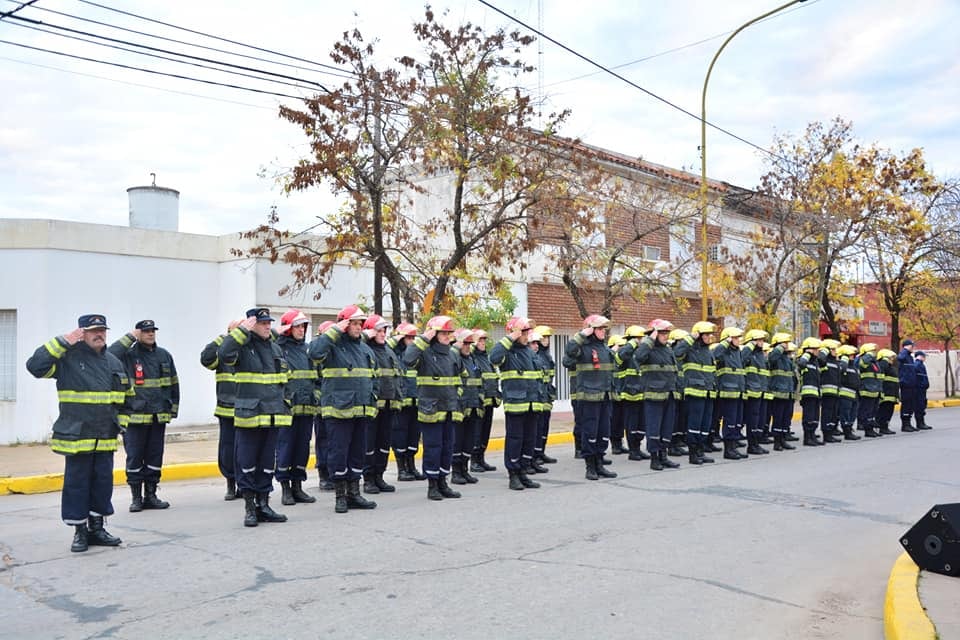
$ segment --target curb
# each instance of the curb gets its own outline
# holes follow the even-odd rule
[[[937,635],[934,625],[927,615],[919,599],[917,584],[919,568],[907,553],[902,553],[894,564],[889,576],[884,607],[884,631],[886,640],[935,640]]]
[[[34,494],[61,491],[63,483],[63,474],[50,474],[46,475],[0,478],[0,495],[17,494]],[[162,476],[165,481],[170,481],[220,477],[219,465],[215,462],[194,462],[163,465]],[[548,436],[548,444],[564,444],[573,442],[573,432],[561,432]],[[487,451],[499,451],[504,449],[505,438],[490,438]],[[126,484],[125,469],[114,469],[113,480],[115,486]],[[307,468],[315,468],[315,457],[311,454]],[[418,452],[417,457],[422,457],[422,452]],[[393,452],[388,459],[393,460]]]

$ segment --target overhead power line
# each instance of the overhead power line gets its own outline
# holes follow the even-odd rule
[[[691,112],[663,97],[658,95],[601,64],[565,45],[495,6],[486,0],[477,0],[482,4],[535,34],[606,73],[637,89],[651,97],[688,116],[722,133],[773,157],[779,157],[775,153],[720,126],[712,123]],[[79,0],[85,2],[89,0]]]
[[[19,6],[11,10],[6,12],[0,13],[0,20],[12,16],[16,13],[23,9],[32,5],[39,0],[29,0],[26,2],[21,3],[17,2]],[[17,0],[12,0],[15,2]]]
[[[33,10],[46,12],[74,20],[97,25],[124,32],[182,45],[232,56],[309,72],[318,73],[335,77],[348,79],[356,76],[354,71],[344,68],[337,71],[332,71],[321,69],[316,69],[281,61],[271,60],[261,57],[209,46],[129,28],[40,6],[33,6]],[[5,0],[18,5],[18,0]]]

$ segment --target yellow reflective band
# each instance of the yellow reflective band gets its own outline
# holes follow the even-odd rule
[[[293,414],[298,416],[303,415],[319,415],[319,407],[315,405],[310,405],[298,404],[292,406],[291,410]]]
[[[217,405],[213,414],[217,417],[234,418],[234,407],[226,407],[221,405]]]
[[[652,372],[676,372],[676,367],[672,365],[663,365],[649,364],[645,364],[640,366],[640,371],[641,375],[643,375]]]
[[[535,380],[542,380],[543,375],[541,370],[531,370],[525,371],[509,370],[501,371],[501,380],[505,381],[522,379]]]
[[[741,398],[742,396],[741,391],[728,391],[720,390],[718,397],[723,398],[729,399],[734,398]]]
[[[234,382],[235,380],[234,374],[231,372],[222,372],[215,375],[216,382]]]
[[[377,399],[377,409],[383,409],[388,408],[392,410],[397,410],[402,408],[402,401],[394,399],[387,400],[383,399]]]
[[[121,391],[84,391],[58,390],[58,400],[62,403],[93,404],[105,404],[124,403],[125,392]]]
[[[685,388],[683,392],[685,396],[689,397],[704,398],[708,397],[708,392],[707,390],[692,388]]]
[[[716,369],[715,365],[704,365],[691,362],[685,362],[682,366],[683,373],[689,371],[687,370],[699,371],[707,373],[715,373]]]
[[[793,378],[794,376],[794,371],[776,370],[770,370],[770,374],[774,376],[786,377]]]
[[[169,423],[172,419],[172,413],[158,413],[156,414],[123,414],[127,419],[127,424],[149,424],[153,423],[154,415],[159,423]]]
[[[368,378],[375,377],[375,372],[376,370],[368,368],[355,368],[351,369],[343,368],[324,368],[322,374],[324,378]]]
[[[401,373],[395,368],[380,368],[380,377],[398,377]]]
[[[593,371],[597,370],[602,371],[613,371],[615,367],[614,363],[599,363],[595,365],[591,363],[578,363],[576,369],[579,373],[579,371]]]
[[[274,426],[283,427],[292,425],[292,416],[281,414],[264,414],[250,417],[235,417],[234,423],[236,427],[245,428],[267,427]]]
[[[416,369],[409,369],[405,371],[404,375],[408,378],[413,378],[415,379],[417,377],[418,373]]]
[[[53,365],[43,376],[44,378],[48,378],[53,377],[56,371],[56,365]]]
[[[312,370],[292,370],[288,372],[288,380],[301,379],[319,379],[318,371],[310,369]]]
[[[429,346],[429,342],[428,342],[418,335],[414,339],[413,344],[422,351],[426,350]]]
[[[461,386],[461,380],[459,376],[451,377],[445,377],[443,376],[437,377],[417,376],[417,384],[420,386]]]
[[[96,452],[108,452],[117,450],[117,438],[94,439],[66,440],[55,438],[50,439],[51,449],[56,452],[69,455],[81,453]]]
[[[229,334],[238,344],[242,345],[246,343],[248,339],[248,335],[238,327],[231,330]]]
[[[482,372],[481,377],[481,378],[485,380],[494,379],[498,379],[500,375],[496,372]]]
[[[481,387],[483,383],[482,379],[478,378],[468,378],[466,381],[466,386],[475,387]]]
[[[54,338],[44,344],[44,346],[50,355],[58,359],[62,357],[66,353],[66,349],[60,343],[58,339]]]
[[[342,409],[329,406],[325,406],[321,407],[321,416],[325,418],[329,417],[343,419],[350,419],[366,417],[376,417],[377,411],[377,406],[364,406],[358,405]]]
[[[144,388],[156,388],[172,386],[174,382],[172,378],[168,377],[164,377],[160,378],[147,378],[143,379],[142,384],[135,385],[135,387]]]
[[[285,384],[287,380],[287,374],[281,373],[266,373],[244,372],[236,372],[233,379],[239,384]]]

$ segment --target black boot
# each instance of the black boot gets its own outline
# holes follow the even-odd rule
[[[70,548],[71,552],[84,552],[88,550],[88,532],[86,524],[75,525],[75,531],[72,543]]]
[[[616,478],[618,474],[605,468],[603,465],[596,465],[596,471],[599,478]]]
[[[478,473],[486,473],[486,468],[481,463],[481,451],[476,450],[471,453],[471,459],[469,469],[471,472]]]
[[[316,502],[316,498],[306,493],[303,489],[301,480],[291,480],[291,493],[295,501],[299,503],[312,503]]]
[[[804,430],[802,445],[805,446],[819,446],[821,443],[817,440],[812,432],[808,430]]]
[[[882,435],[894,435],[895,433],[893,430],[889,429],[889,423],[883,423],[878,430],[878,433]]]
[[[408,467],[409,471],[413,474],[414,480],[419,481],[427,479],[427,476],[418,469],[416,464],[415,455],[417,455],[413,452],[408,452]]]
[[[334,483],[335,489],[335,513],[348,513],[347,494],[347,480],[339,480]]]
[[[879,434],[875,428],[875,425],[868,423],[865,427],[864,436],[868,438],[878,438],[882,434]]]
[[[919,430],[911,425],[911,419],[908,417],[901,417],[901,432],[909,433],[910,432],[915,432]],[[918,424],[920,424],[920,420],[918,418]]]
[[[598,480],[599,476],[597,472],[597,465],[594,456],[584,456],[585,466],[585,478],[588,480]]]
[[[480,451],[479,457],[481,466],[484,467],[485,471],[493,471],[497,470],[497,467],[488,463],[485,459],[485,451]]]
[[[742,454],[737,450],[736,441],[732,440],[724,440],[724,453],[723,455],[724,459],[735,460],[740,460],[745,458],[746,456]]]
[[[650,454],[651,458],[650,469],[657,471],[662,471],[664,468],[660,455],[661,451],[651,451]]]
[[[836,431],[835,426],[829,426],[824,431],[824,437],[823,442],[824,444],[831,443],[839,443],[843,441],[840,438],[836,437]]]
[[[233,501],[239,497],[236,487],[235,479],[229,477],[226,481],[226,491],[224,497],[224,501]]]
[[[377,486],[381,493],[386,493],[395,492],[396,490],[395,486],[389,484],[385,481],[383,476],[385,472],[379,471],[374,476],[374,480],[375,486]]]
[[[598,461],[603,465],[611,465],[612,463],[612,459],[609,459],[605,457],[603,453],[602,453],[597,456]]]
[[[129,484],[132,496],[132,501],[129,508],[129,512],[138,512],[142,511],[144,507],[143,502],[143,497],[142,482],[132,482]]]
[[[861,437],[855,434],[852,424],[843,424],[842,428],[844,436],[844,440],[855,441],[861,439]]]
[[[438,501],[442,500],[443,496],[439,490],[437,478],[432,478],[428,478],[428,490],[427,495],[428,499]]]
[[[688,460],[689,464],[696,465],[702,465],[703,461],[700,457],[697,450],[697,446],[693,445],[689,445]]]
[[[659,452],[661,465],[666,469],[678,468],[680,465],[670,460],[668,456],[668,451],[661,449]]]
[[[327,467],[324,465],[318,468],[318,473],[319,477],[318,488],[321,491],[335,491],[335,483],[331,479]]]
[[[469,467],[468,458],[465,456],[461,457],[460,466],[463,477],[466,480],[467,484],[477,484],[479,479],[469,473]]]
[[[628,449],[624,448],[622,439],[619,438],[611,440],[611,453],[615,455],[619,455],[628,453]]]
[[[398,481],[402,482],[415,481],[416,477],[414,471],[410,468],[414,465],[413,458],[413,454],[404,452],[402,453],[395,453],[395,457],[398,470]]]
[[[799,439],[792,430],[785,435],[784,440],[786,442],[795,442],[799,441]]]
[[[929,430],[933,428],[925,422],[925,416],[917,416],[917,425],[916,430]]]
[[[559,461],[557,459],[548,455],[543,451],[538,457],[539,461],[544,464],[555,464]]]
[[[281,503],[286,506],[296,505],[296,501],[293,496],[291,492],[291,486],[289,480],[280,480],[282,498],[281,499]]]
[[[144,485],[144,490],[143,509],[157,509],[159,510],[166,509],[171,505],[167,502],[159,499],[156,494],[157,490],[157,482],[146,482]]]
[[[758,455],[767,454],[770,452],[768,450],[760,446],[755,438],[751,437],[748,442],[749,442],[747,450],[747,453],[751,455]]]
[[[580,434],[574,431],[574,455],[575,459],[581,459],[584,457],[582,452],[581,441],[582,439]]]
[[[650,456],[644,452],[640,446],[634,447],[636,448],[631,448],[628,456],[628,460],[635,461],[641,461],[646,460],[650,458]]]
[[[371,472],[365,472],[363,475],[363,492],[369,494],[380,494],[380,489],[376,484],[374,478],[374,474]]]
[[[530,467],[535,473],[544,474],[549,472],[549,469],[541,464],[537,456],[533,456],[535,457],[530,461]]]
[[[255,494],[251,491],[243,491],[242,495],[244,502],[245,509],[244,526],[249,527],[254,527],[258,526],[259,519],[258,518],[255,500]]]
[[[775,434],[773,437],[774,441],[774,451],[783,451],[785,447],[784,446],[784,440],[783,435],[779,434]]]
[[[720,452],[722,449],[716,446],[712,439],[713,438],[708,438],[704,446],[704,451],[713,453],[716,452]]]
[[[518,477],[520,481],[524,488],[540,488],[541,484],[537,482],[530,479],[523,468],[522,468],[517,471]]]
[[[671,440],[671,447],[677,453],[667,453],[670,455],[683,456],[688,455],[689,451],[684,445],[683,438],[683,434],[673,433]]]
[[[363,497],[360,492],[360,483],[359,479],[352,479],[347,481],[347,488],[346,501],[349,509],[373,509],[377,506],[376,502],[370,501]]]
[[[441,475],[437,479],[437,487],[443,498],[460,498],[461,494],[455,490],[451,489],[447,483],[446,477]]]
[[[514,490],[522,490],[525,488],[519,477],[519,474],[517,470],[508,470],[509,480],[509,489]]]
[[[269,504],[269,493],[258,493],[256,503],[256,514],[259,522],[263,522],[278,523],[287,521],[287,516],[274,511]]]
[[[696,448],[698,455],[702,463],[715,463],[714,459],[705,455],[704,454],[704,446],[701,444],[697,444]]]
[[[121,544],[121,539],[108,533],[104,527],[104,520],[103,516],[88,516],[88,532],[87,541],[89,546],[104,546],[113,547]]]
[[[758,439],[758,443],[762,445],[767,444],[773,444],[774,440],[769,433],[764,432],[764,434]]]
[[[460,460],[454,460],[452,464],[452,472],[450,478],[450,483],[457,485],[464,485],[468,483],[463,473]]]

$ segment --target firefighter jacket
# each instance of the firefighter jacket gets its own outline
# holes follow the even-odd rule
[[[899,378],[895,366],[885,359],[882,359],[878,362],[880,371],[879,375],[882,381],[881,390],[880,402],[896,403],[899,398]]]
[[[842,374],[839,360],[828,352],[830,351],[823,348],[820,352],[820,389],[821,395],[825,397],[830,396],[835,397],[839,395]]]
[[[374,339],[367,343],[374,355],[379,369],[379,387],[377,393],[377,406],[379,410],[385,408],[399,410],[402,406],[404,389],[405,373],[399,357],[389,343],[378,344]]]
[[[907,348],[903,348],[897,356],[897,370],[900,387],[912,389],[918,387],[916,362],[912,354]]]
[[[767,358],[762,348],[752,341],[741,347],[741,357],[744,368],[745,397],[753,399],[762,398],[768,389],[770,373],[767,364]]]
[[[576,332],[567,343],[563,363],[567,367],[575,367],[576,379],[576,400],[590,402],[605,401],[611,399],[614,391],[613,380],[615,365],[612,352],[605,343],[594,335],[584,336],[582,332]]]
[[[915,360],[915,364],[917,379],[917,387],[919,390],[926,391],[929,387],[929,377],[924,363],[918,360]]]
[[[387,339],[387,345],[392,348],[397,357],[397,365],[399,374],[401,378],[401,407],[409,407],[416,404],[417,392],[417,373],[416,369],[407,367],[403,361],[403,357],[407,346],[405,342],[402,338],[391,337]]]
[[[543,372],[543,406],[544,410],[551,410],[554,402],[557,398],[557,389],[555,383],[556,365],[555,361],[548,348],[541,344],[538,350],[535,354]]]
[[[880,376],[880,368],[876,361],[875,355],[871,353],[865,353],[857,358],[856,364],[859,369],[861,385],[859,394],[861,397],[874,398],[879,398],[882,387],[882,380]]]
[[[499,380],[499,373],[490,361],[488,352],[475,349],[474,354],[475,359],[481,371],[481,376],[483,383],[483,403],[485,407],[494,406],[500,406],[501,402],[501,396]]]
[[[767,355],[767,367],[770,374],[768,389],[766,396],[769,400],[775,399],[786,400],[794,398],[795,384],[795,363],[791,360],[786,352],[783,344],[777,344]]]
[[[504,412],[512,414],[543,410],[540,389],[543,377],[543,371],[532,348],[527,345],[512,341],[508,335],[498,341],[490,350],[490,362],[499,368]]]
[[[173,358],[168,351],[156,345],[148,346],[136,340],[132,334],[126,334],[108,347],[109,352],[121,360],[133,385],[134,395],[128,395],[121,412],[127,416],[129,425],[152,424],[155,417],[157,422],[166,424],[178,416],[180,393],[178,377]]]
[[[679,390],[678,381],[678,365],[672,347],[646,336],[640,340],[633,355],[639,369],[644,401],[663,401]]]
[[[310,343],[309,357],[320,363],[322,379],[321,388],[320,413],[323,418],[352,419],[376,416],[380,374],[375,354],[361,337],[353,338],[333,325]]]
[[[264,339],[242,327],[237,327],[229,332],[223,340],[218,353],[222,363],[234,367],[234,379],[236,383],[236,391],[234,423],[237,428],[280,427],[292,425],[292,419],[284,394],[284,388],[288,378],[288,365],[279,346],[272,338]]]
[[[634,356],[639,340],[635,338],[631,338],[614,353],[614,359],[617,366],[616,376],[617,392],[621,401],[633,402],[642,401],[643,397],[640,374]]]
[[[839,357],[840,377],[840,384],[839,397],[855,400],[861,387],[860,372],[857,366],[855,358],[851,358],[847,355]]]
[[[682,372],[681,383],[684,397],[711,398],[716,397],[716,368],[713,355],[708,345],[699,339],[695,339],[691,336],[687,336],[675,342],[674,353]]]
[[[463,379],[462,398],[462,406],[468,416],[474,411],[478,416],[483,405],[483,386],[482,371],[478,362],[474,355],[474,347],[471,347],[471,354],[465,355],[458,349],[453,349],[461,361],[463,369],[466,373]]]
[[[97,352],[81,341],[71,346],[61,335],[51,339],[36,350],[26,363],[27,370],[36,378],[55,378],[59,402],[59,415],[52,428],[53,432],[50,442],[53,451],[65,455],[85,454],[97,452],[111,452],[117,450],[117,435],[125,424],[125,417],[118,412],[128,395],[133,393],[128,375],[122,363],[105,349]]]
[[[220,335],[205,346],[201,352],[200,359],[202,365],[216,374],[216,385],[217,403],[214,413],[216,417],[234,418],[234,406],[236,395],[236,383],[234,377],[234,368],[221,362],[218,351],[226,335]]]
[[[288,378],[284,390],[284,394],[293,416],[314,415],[319,414],[319,408],[315,392],[319,375],[317,370],[309,355],[309,348],[304,340],[298,340],[290,336],[280,335],[276,341],[288,365]]]
[[[740,350],[728,340],[722,340],[712,351],[716,367],[718,398],[742,398],[746,388],[744,367]]]
[[[461,359],[446,345],[441,344],[436,338],[428,341],[424,336],[418,335],[406,349],[402,359],[405,365],[417,373],[418,407],[417,420],[423,423],[439,423],[450,419],[456,422],[463,419],[461,400],[464,372]]]
[[[820,398],[820,360],[816,353],[812,354],[806,351],[798,356],[796,362],[798,375],[800,378],[800,398],[813,397]]]

